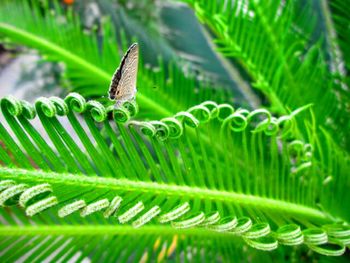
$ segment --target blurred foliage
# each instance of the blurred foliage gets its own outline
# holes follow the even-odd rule
[[[160,6],[162,2],[163,1],[157,0],[135,0],[131,1],[125,0],[114,0],[109,2],[112,2],[117,3],[122,6],[123,6],[126,11],[127,11],[128,15],[134,18],[140,22],[143,25],[148,28],[152,28],[156,32],[159,27],[159,18]]]
[[[210,46],[204,31],[200,26],[193,13],[188,7],[165,1],[147,1],[124,2],[104,0],[92,1],[77,2],[76,10],[82,18],[83,25],[88,28],[97,27],[102,23],[104,18],[109,17],[117,31],[122,28],[128,39],[137,39],[141,47],[145,62],[150,63],[153,67],[157,65],[160,57],[165,64],[176,62],[177,66],[186,74],[195,74],[199,81],[209,81],[215,86],[221,86],[221,88],[229,89],[233,91],[238,104],[248,106],[251,102],[253,95],[245,93],[237,83],[240,81],[232,77],[223,64],[221,60]],[[146,4],[148,2],[148,9],[143,13],[138,7]],[[152,10],[151,14],[147,13],[149,9]],[[144,18],[148,22],[143,22]]]
[[[336,64],[334,69],[337,73],[341,81],[345,81],[348,87],[350,84],[350,47],[349,49],[350,37],[349,15],[350,9],[350,0],[329,0],[329,7],[331,11],[329,19],[333,19],[328,22],[330,23],[334,22],[334,31],[331,39],[331,43],[334,50],[332,55],[336,57]],[[349,92],[343,92],[342,96],[343,95],[349,96]]]

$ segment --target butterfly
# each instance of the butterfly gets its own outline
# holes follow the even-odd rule
[[[129,48],[122,59],[120,64],[113,76],[110,84],[109,91],[109,99],[117,101],[116,105],[119,106],[125,101],[134,99],[137,91],[136,87],[138,64],[138,44],[134,42]]]

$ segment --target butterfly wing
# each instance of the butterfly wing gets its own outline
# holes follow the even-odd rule
[[[109,94],[110,99],[121,100],[126,100],[130,99],[135,96],[137,76],[138,64],[138,45],[139,44],[135,43],[130,46],[128,50],[124,56],[118,68],[114,74],[110,85]]]

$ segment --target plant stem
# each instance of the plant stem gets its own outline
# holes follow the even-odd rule
[[[135,228],[130,225],[117,225],[112,225],[42,225],[34,226],[30,225],[20,226],[0,226],[0,236],[16,236],[55,235],[59,236],[63,235],[67,236],[79,236],[83,235],[87,236],[110,235],[145,235],[150,234],[165,235],[169,235],[185,234],[195,236],[217,236],[235,238],[235,236],[230,233],[230,234],[213,231],[203,228],[177,229],[168,225],[158,226],[146,225],[139,228]]]
[[[330,222],[330,220],[322,211],[298,204],[262,197],[241,193],[223,191],[194,187],[175,185],[162,184],[153,182],[147,182],[133,181],[125,179],[119,179],[78,175],[60,173],[37,171],[39,170],[31,171],[20,169],[0,168],[0,178],[18,180],[22,182],[39,183],[43,182],[55,185],[56,184],[72,185],[82,187],[94,187],[98,192],[98,189],[103,189],[125,191],[136,191],[146,193],[161,194],[167,196],[177,196],[179,199],[183,197],[194,199],[198,198],[204,200],[214,200],[217,202],[223,202],[273,213],[280,214],[286,214],[296,218],[308,219],[323,223]]]

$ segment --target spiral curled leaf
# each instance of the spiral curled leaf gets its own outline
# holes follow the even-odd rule
[[[319,245],[327,243],[328,239],[326,232],[322,229],[318,228],[311,228],[307,229],[302,231],[302,232],[304,236],[304,242],[309,245]]]
[[[219,223],[215,225],[213,225],[209,228],[211,229],[218,232],[227,232],[235,228],[238,222],[236,216],[229,216],[222,219],[221,219]]]
[[[148,122],[131,121],[127,124],[130,126],[135,126],[139,128],[142,134],[152,137],[156,135],[157,130],[155,126]]]
[[[138,103],[137,105],[136,101],[126,101],[123,103],[123,107],[129,111],[130,118],[131,117],[132,117],[136,116],[139,110]]]
[[[344,245],[335,243],[326,243],[328,244],[314,245],[309,245],[309,248],[318,253],[327,256],[340,256],[344,254],[346,249],[346,248]]]
[[[229,116],[223,121],[222,125],[222,129],[226,127],[227,127],[233,131],[235,132],[239,132],[245,130],[247,126],[248,123],[247,118],[238,111]]]
[[[194,128],[198,127],[200,123],[199,120],[194,117],[191,113],[187,112],[180,112],[176,114],[175,117],[177,119],[182,123],[187,125],[193,128]]]
[[[209,109],[204,106],[200,105],[199,105],[192,107],[186,111],[188,112],[194,116],[200,123],[204,123],[208,122],[211,118],[211,113]]]
[[[252,220],[248,217],[240,217],[237,222],[237,224],[235,228],[230,231],[235,234],[240,235],[248,231],[249,231],[252,226]]]
[[[102,210],[108,207],[109,207],[110,204],[108,199],[104,198],[106,199],[102,199],[87,205],[81,210],[80,215],[83,217],[85,217],[89,215]]]
[[[291,116],[280,116],[282,117],[278,118],[277,122],[281,132],[280,131],[280,136],[283,138],[287,137],[290,134],[294,128],[294,122]]]
[[[345,246],[346,246],[350,245],[350,235],[341,237],[333,237],[329,235],[328,239],[329,243],[332,243],[341,244]]]
[[[280,130],[279,129],[278,120],[276,118],[272,117],[270,122],[269,125],[266,126],[264,130],[265,135],[269,136],[273,136],[277,134]],[[258,125],[259,127],[259,124]]]
[[[72,203],[68,204],[61,208],[60,209],[58,212],[58,216],[62,218],[63,217],[65,217],[77,211],[86,206],[86,204],[84,200],[78,200]]]
[[[201,226],[205,227],[206,226],[210,226],[215,224],[219,222],[221,217],[220,216],[219,212],[217,211],[213,211],[215,212],[212,212],[208,214],[207,214],[205,219],[201,224]]]
[[[169,134],[169,138],[175,139],[180,137],[183,133],[183,127],[181,123],[175,118],[171,117],[167,118],[165,118],[161,120],[162,122],[168,126]]]
[[[36,110],[41,112],[47,117],[52,118],[52,117],[56,116],[57,112],[55,104],[49,99],[47,98],[41,97],[35,101]]]
[[[159,222],[162,223],[166,223],[177,219],[178,218],[179,218],[189,211],[190,210],[190,206],[188,202],[186,202],[180,205],[179,205],[170,211],[164,214],[159,217]]]
[[[257,249],[265,251],[270,251],[275,250],[278,246],[278,242],[274,237],[270,236],[265,236],[267,237],[262,237],[254,239],[244,238],[243,238],[248,245]]]
[[[113,116],[114,120],[118,123],[125,123],[130,120],[131,117],[130,114],[129,110],[123,107],[118,107],[120,108],[115,108],[113,112]]]
[[[169,128],[166,124],[160,121],[150,121],[149,123],[155,127],[156,131],[156,137],[160,139],[161,140],[166,140],[169,136],[170,133]]]
[[[48,99],[55,105],[56,109],[57,115],[62,116],[63,116],[67,115],[69,111],[69,107],[68,106],[65,102],[65,101],[58,97],[53,96]]]
[[[267,223],[257,223],[252,226],[249,231],[243,234],[244,237],[252,239],[252,238],[254,239],[262,237],[267,235],[271,232],[270,225]]]
[[[122,224],[126,223],[132,219],[142,211],[143,211],[145,207],[142,201],[141,201],[137,203],[122,214],[118,216],[118,219],[121,224]]]
[[[207,108],[210,112],[210,118],[213,119],[217,118],[219,114],[219,110],[218,105],[216,102],[210,101],[206,101],[202,103],[201,104],[201,105]]]
[[[116,213],[116,212],[120,206],[123,200],[120,196],[115,196],[110,203],[110,204],[104,212],[103,215],[106,219],[107,218],[111,216]]]
[[[96,101],[88,101],[86,105],[86,108],[90,113],[93,119],[97,122],[103,122],[107,117],[107,111],[105,107],[100,103]]]
[[[276,232],[276,234],[277,238],[282,240],[291,239],[295,238],[301,235],[302,233],[299,225],[293,224],[286,224],[288,225],[281,226]]]
[[[28,102],[23,100],[21,101],[22,107],[22,116],[23,116],[27,119],[31,120],[35,118],[36,116],[36,111],[34,106]]]
[[[140,227],[145,224],[152,220],[155,217],[161,212],[161,210],[159,206],[155,206],[153,207],[145,213],[132,223],[133,227],[137,228]]]
[[[174,221],[171,223],[173,227],[181,229],[185,228],[189,228],[194,227],[201,224],[205,219],[205,216],[203,212],[197,212],[199,213],[192,214],[183,219],[178,221]]]
[[[0,191],[2,191],[6,189],[15,185],[16,185],[15,181],[11,180],[3,180],[1,181],[0,182]]]
[[[0,206],[10,206],[16,204],[18,201],[20,194],[25,191],[28,187],[26,184],[20,184],[16,185],[9,187],[0,193]]]
[[[276,135],[279,131],[279,127],[277,119],[271,116],[271,113],[264,109],[260,109],[252,112],[248,114],[248,122],[255,124],[255,128],[252,131],[252,133],[264,132],[265,135],[270,136]],[[267,117],[262,120],[261,120],[260,116],[265,116]],[[254,118],[259,118],[255,121]]]
[[[304,241],[304,237],[301,230],[299,225],[293,224],[288,224],[283,226],[282,226],[275,232],[276,237],[281,244],[289,246],[293,246],[302,244]]]
[[[51,193],[52,191],[51,185],[50,185],[46,183],[44,184],[42,184],[31,187],[25,190],[21,195],[19,199],[19,205],[23,207],[27,206],[29,202],[30,203],[33,203],[33,199],[37,200],[45,197]]]
[[[283,245],[290,246],[295,246],[300,245],[304,243],[304,237],[302,234],[293,238],[285,239],[278,239],[279,243]]]
[[[18,115],[22,114],[22,109],[23,107],[21,101],[10,95],[5,97],[1,100],[1,107],[2,111],[6,111],[7,112],[11,115],[14,116],[20,116]]]
[[[22,207],[26,207],[26,216],[32,216],[41,212],[49,208],[58,204],[58,200],[55,196],[51,196],[47,197],[52,191],[51,186],[46,183],[30,187],[25,184],[17,184],[11,180],[5,180],[0,182],[0,191],[3,190],[0,194],[0,204],[3,206],[10,206],[18,203]]]
[[[70,109],[75,112],[82,113],[85,111],[86,107],[86,101],[84,97],[77,93],[71,93],[66,96],[65,101]]]
[[[289,155],[292,157],[299,157],[303,156],[304,152],[304,142],[303,142],[299,140],[295,140],[291,142],[290,142],[287,147]]]
[[[350,236],[350,227],[349,225],[337,224],[327,224],[322,227],[327,233],[329,236],[336,237],[345,237]]]
[[[50,196],[35,203],[27,207],[26,211],[26,215],[29,216],[33,216],[45,210],[58,204],[58,200],[57,200],[56,196]]]
[[[242,108],[238,108],[235,112],[236,112],[241,114],[247,118],[248,118],[248,116],[250,113],[251,112],[247,109]]]
[[[312,166],[311,157],[312,159],[312,148],[310,144],[306,144],[303,142],[299,140],[294,140],[288,144],[288,148],[287,148],[292,164],[293,162],[292,173],[296,174]]]
[[[255,124],[255,127],[252,132],[260,132],[267,129],[268,126],[270,125],[272,117],[270,112],[264,109],[258,109],[249,113],[247,117],[247,121],[250,123]]]
[[[227,104],[221,104],[219,105],[218,106],[218,117],[217,115],[218,120],[222,122],[228,118],[229,116],[233,114],[234,110],[234,109],[231,105]]]
[[[313,153],[313,147],[310,143],[306,143],[303,148],[303,153],[304,161],[308,161],[312,159],[311,158]]]

